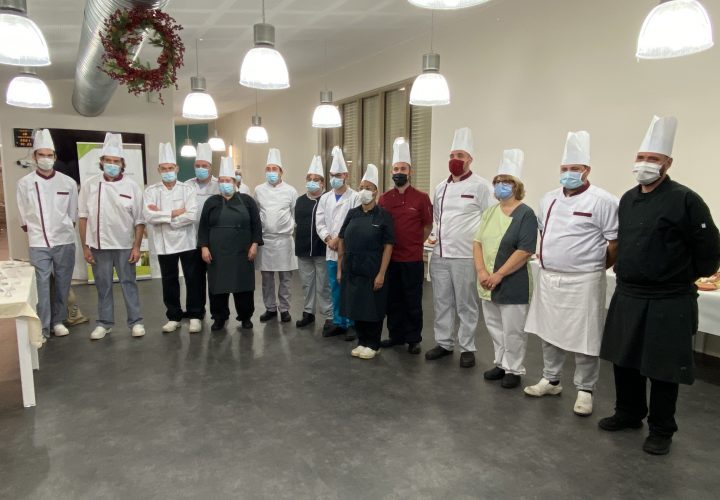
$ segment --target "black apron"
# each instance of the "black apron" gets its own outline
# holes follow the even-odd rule
[[[254,291],[255,287],[255,276],[254,263],[247,260],[248,250],[252,243],[250,215],[244,203],[230,205],[224,200],[217,224],[209,228],[209,247],[212,257],[212,261],[208,266],[208,276],[209,294],[215,294]]]
[[[382,321],[386,314],[386,310],[388,287],[386,282],[379,291],[374,291],[374,281],[380,269],[384,246],[383,239],[383,227],[379,224],[372,224],[381,220],[372,216],[359,216],[350,220],[345,230],[344,237],[345,252],[342,265],[341,298],[341,315],[357,321],[366,321],[371,322]]]

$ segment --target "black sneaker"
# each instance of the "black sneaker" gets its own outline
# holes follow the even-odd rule
[[[302,319],[296,321],[296,327],[301,328],[307,326],[315,322],[315,317],[314,315],[309,313],[303,312]]]
[[[473,352],[462,352],[460,358],[460,367],[466,368],[475,367],[475,356]]]
[[[347,329],[346,334],[344,340],[347,341],[353,341],[357,339],[357,335],[355,329],[351,327]]]
[[[322,331],[323,335],[328,331],[334,328],[335,326],[332,319],[326,319],[323,325]]]
[[[323,333],[323,337],[332,337],[337,336],[344,335],[347,333],[347,329],[341,327],[336,325],[333,325],[333,327],[325,331],[324,329]]]
[[[242,320],[241,324],[241,328],[244,329],[251,329],[253,328],[253,324],[251,320]]]
[[[389,348],[397,345],[401,345],[405,343],[404,342],[396,340],[397,339],[388,338],[390,339],[381,340],[380,345],[380,347],[385,348]]]
[[[646,453],[654,455],[665,455],[669,453],[672,441],[672,437],[668,437],[650,434],[646,439],[644,443],[642,448]]]
[[[483,375],[484,379],[493,381],[498,380],[502,380],[505,375],[505,371],[501,368],[497,366],[493,368],[484,372]]]
[[[218,331],[223,329],[225,325],[226,321],[227,320],[215,319],[212,325],[211,326],[211,331]]]
[[[277,311],[271,311],[267,310],[266,312],[262,314],[259,318],[261,322],[266,322],[276,317],[277,317]]]
[[[515,388],[519,385],[521,381],[521,377],[519,375],[507,373],[502,378],[501,386],[508,389]]]
[[[452,356],[453,352],[452,350],[448,350],[438,345],[425,353],[425,360],[434,360],[439,359],[446,356]]]
[[[641,428],[643,424],[641,420],[631,420],[620,417],[616,414],[609,417],[603,418],[598,421],[598,426],[603,430],[612,432],[627,429],[637,429]]]
[[[289,312],[290,311],[284,311],[280,313],[281,322],[290,322],[291,320],[291,316]]]
[[[421,353],[421,348],[419,343],[408,343],[408,353],[412,354],[417,355]]]

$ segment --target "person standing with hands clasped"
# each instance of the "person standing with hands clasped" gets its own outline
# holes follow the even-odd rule
[[[375,165],[369,164],[360,185],[359,197],[361,205],[349,211],[339,234],[337,279],[341,285],[341,309],[342,315],[354,320],[358,338],[358,346],[351,351],[352,356],[371,360],[379,352],[380,342],[388,295],[388,288],[385,284],[385,276],[390,260],[394,241],[393,224],[390,214],[376,204],[378,193],[378,171]]]
[[[537,220],[532,209],[520,201],[524,198],[524,186],[521,180],[524,155],[520,149],[504,150],[503,161],[493,182],[495,196],[499,203],[484,211],[474,242],[474,258],[478,279],[478,290],[481,300],[485,323],[494,345],[495,367],[483,373],[486,380],[502,380],[501,385],[505,388],[517,387],[525,373],[524,362],[527,340],[524,328],[531,291],[531,274],[528,263],[536,248],[537,236]]]

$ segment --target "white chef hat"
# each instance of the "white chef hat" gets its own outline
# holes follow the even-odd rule
[[[474,154],[473,138],[471,129],[467,127],[463,127],[456,130],[454,136],[453,142],[451,147],[451,151],[458,151],[458,150],[467,152],[472,158]]]
[[[524,159],[524,152],[520,149],[503,150],[503,159],[497,173],[499,175],[509,175],[518,179],[522,179],[522,174]]]
[[[662,154],[671,157],[677,125],[677,119],[674,117],[662,117],[654,116],[648,129],[644,139],[638,151],[641,152],[648,152]]]
[[[586,131],[579,131],[577,132],[568,132],[561,165],[581,165],[590,166],[590,134]]]
[[[361,182],[366,181],[370,182],[374,184],[377,189],[378,187],[378,182],[379,176],[377,167],[373,164],[368,164],[364,175]]]
[[[176,162],[175,153],[171,143],[159,143],[159,159],[158,164],[177,164]]]
[[[221,159],[219,173],[219,177],[226,177],[235,178],[235,169],[234,165],[233,158],[228,156],[222,156]]]
[[[197,153],[195,161],[205,161],[212,164],[212,150],[209,143],[198,143],[197,148]]]
[[[393,154],[392,165],[395,165],[396,163],[403,162],[411,165],[411,159],[409,143],[405,139],[404,137],[399,137],[395,139],[393,146]]]
[[[34,136],[33,143],[33,147],[32,151],[34,152],[40,149],[50,149],[55,151],[55,147],[52,138],[48,129],[41,129],[36,131]]]
[[[310,175],[316,175],[320,176],[324,178],[324,171],[321,156],[315,155],[309,167],[307,174]]]
[[[277,165],[282,169],[283,165],[282,164],[282,160],[280,150],[276,148],[270,148],[267,157],[266,165]]]
[[[331,174],[343,173],[347,173],[348,171],[347,167],[342,150],[339,146],[334,146],[332,153],[333,159],[330,170]]]
[[[101,152],[101,156],[112,156],[116,157],[125,158],[123,146],[122,135],[120,134],[114,134],[107,131],[105,138],[103,146]]]

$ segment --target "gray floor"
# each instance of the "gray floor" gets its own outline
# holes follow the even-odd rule
[[[563,396],[538,400],[524,397],[521,389],[505,390],[481,377],[492,361],[491,343],[483,327],[478,327],[478,366],[471,370],[458,368],[458,355],[431,363],[398,349],[385,350],[373,361],[350,358],[351,345],[338,338],[323,339],[318,331],[297,330],[293,324],[301,310],[296,299],[292,323],[261,325],[257,319],[263,308],[257,293],[254,331],[239,331],[233,320],[225,333],[210,333],[208,319],[203,333],[189,336],[186,323],[178,333],[160,334],[164,318],[159,280],[140,283],[148,335],[140,340],[129,337],[119,289],[115,294],[118,324],[110,337],[95,343],[87,339],[93,324],[76,327],[68,338],[53,338],[41,353],[41,372],[36,372],[37,408],[0,412],[0,499],[191,498],[347,499],[364,498],[530,498],[553,499],[612,498],[718,498],[720,494],[720,387],[714,384],[718,371],[681,390],[678,419],[680,428],[669,457],[650,457],[641,451],[644,430],[610,434],[597,430],[597,419],[612,412],[612,380],[610,367],[604,363],[596,400],[596,414],[586,419],[573,416],[572,361],[568,360]],[[538,339],[530,338],[527,382],[535,382],[540,375],[541,358]],[[92,316],[96,303],[93,287],[76,287],[83,310]],[[431,325],[431,288],[426,291],[426,325]],[[432,327],[426,327],[425,349],[432,347]]]

